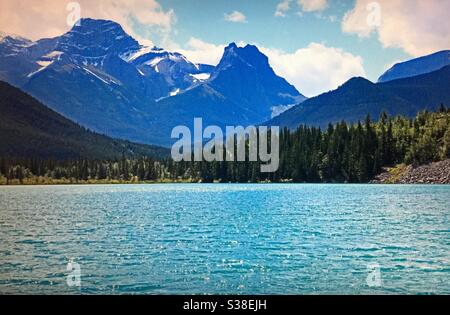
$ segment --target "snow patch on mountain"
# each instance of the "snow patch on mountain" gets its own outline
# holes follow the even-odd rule
[[[170,93],[171,98],[172,97],[175,96],[179,94],[181,90],[180,89],[176,89]]]
[[[150,47],[144,46],[137,50],[127,51],[127,52],[120,55],[120,58],[125,61],[127,62],[131,62],[144,55],[154,52],[154,49]]]
[[[201,73],[197,74],[191,74],[189,75],[199,81],[205,81],[209,79],[211,75],[211,73]]]
[[[100,71],[97,71],[93,68],[85,67],[81,68],[90,75],[94,76],[97,79],[108,85],[114,84],[119,85],[121,85],[121,83],[106,74],[100,73]]]
[[[58,59],[59,61],[59,59],[63,53],[64,52],[58,51],[53,51],[43,56],[43,58],[54,59]]]
[[[289,105],[283,105],[275,106],[271,107],[271,112],[272,110],[271,117],[272,119],[280,115],[293,107],[297,105],[298,104],[293,104]]]
[[[36,62],[40,67],[39,69],[28,74],[27,77],[30,78],[36,74],[44,70],[50,66],[55,61],[48,61],[40,60]]]
[[[145,64],[150,66],[153,67],[157,66],[161,61],[165,59],[165,57],[157,57],[155,58],[150,60],[144,63]]]

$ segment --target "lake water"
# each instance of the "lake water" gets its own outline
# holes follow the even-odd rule
[[[319,185],[221,185],[170,184],[162,185],[72,186],[0,187],[0,293],[61,294],[361,294],[450,294],[450,186]],[[81,286],[68,286],[67,264],[71,261],[80,265]]]

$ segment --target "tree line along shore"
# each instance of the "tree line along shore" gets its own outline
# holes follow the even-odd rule
[[[333,125],[331,123],[325,131],[315,127],[299,126],[296,130],[282,129],[280,133],[280,167],[276,173],[260,173],[260,162],[174,162],[170,158],[141,156],[131,158],[123,156],[108,160],[90,159],[85,158],[65,160],[31,157],[0,157],[0,185],[91,184],[173,183],[252,183],[271,182],[316,183],[449,183],[450,155],[450,110],[443,105],[435,112],[421,112],[413,119],[400,116],[390,117],[384,112],[375,123],[368,115],[365,121],[350,124],[343,121]]]

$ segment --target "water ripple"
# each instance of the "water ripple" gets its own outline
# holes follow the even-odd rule
[[[318,185],[169,185],[0,187],[0,294],[284,294],[437,294],[450,294],[450,186]],[[81,287],[68,287],[67,282],[67,264],[71,260],[81,265]],[[379,287],[370,287],[366,280],[372,265],[379,266],[382,282]]]

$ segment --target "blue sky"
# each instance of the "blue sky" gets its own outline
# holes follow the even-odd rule
[[[87,17],[112,20],[122,25],[125,31],[145,45],[156,45],[168,50],[181,52],[194,62],[214,64],[218,62],[226,45],[232,41],[242,46],[248,43],[256,44],[267,56],[276,73],[285,78],[307,96],[313,96],[338,87],[353,76],[362,76],[374,81],[392,64],[445,49],[450,49],[450,20],[447,15],[450,10],[450,0],[132,0],[75,0],[0,0],[0,31],[20,35],[33,40],[61,35],[72,27],[77,12],[68,12],[67,4],[79,3],[79,17]]]
[[[341,22],[344,14],[354,7],[354,0],[342,0],[330,1],[326,9],[319,12],[302,12],[295,2],[291,2],[291,10],[287,12],[285,17],[278,17],[274,15],[279,0],[159,0],[164,9],[173,8],[177,18],[172,38],[177,43],[183,46],[192,37],[217,45],[240,41],[262,45],[266,47],[279,49],[288,53],[307,46],[312,42],[322,43],[329,47],[336,47],[363,58],[364,66],[367,76],[371,80],[376,80],[384,71],[388,65],[400,60],[405,60],[412,57],[399,48],[385,48],[377,39],[375,34],[367,38],[361,39],[356,35],[343,33],[341,29]],[[242,12],[246,17],[246,23],[232,23],[224,20],[224,15],[235,11]],[[158,44],[157,38],[154,43]]]

